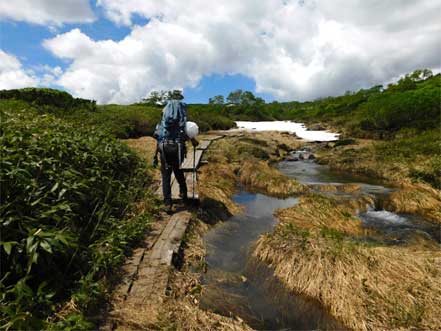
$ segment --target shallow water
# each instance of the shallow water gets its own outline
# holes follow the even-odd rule
[[[393,188],[384,186],[380,181],[371,179],[365,176],[361,176],[333,170],[325,165],[321,165],[312,160],[302,160],[300,161],[292,162],[284,161],[279,163],[278,168],[280,171],[289,177],[293,178],[304,184],[311,185],[329,185],[356,184],[360,185],[362,193],[377,195],[382,195],[387,194],[393,191]]]
[[[280,330],[343,329],[341,324],[328,314],[325,308],[316,301],[297,295],[290,294],[277,282],[268,266],[262,264],[247,266],[249,249],[262,233],[271,232],[277,221],[273,215],[276,209],[290,207],[299,202],[297,198],[279,199],[259,194],[241,192],[233,199],[244,207],[244,212],[218,225],[203,238],[207,249],[207,259],[208,268],[203,280],[204,290],[200,306],[226,316],[239,316],[249,325],[258,330]],[[331,170],[326,166],[305,160],[294,162],[281,162],[278,167],[281,172],[305,184],[312,185],[328,185],[359,184],[360,190],[348,193],[330,192],[325,194],[344,196],[348,198],[368,193],[378,201],[383,199],[394,189],[367,178]],[[402,244],[408,242],[417,235],[440,243],[441,228],[416,216],[393,213],[370,206],[367,211],[358,215],[366,227],[373,227],[384,233],[387,239],[383,244]],[[370,238],[360,238],[363,241],[378,240]]]
[[[425,220],[421,217],[407,214],[399,214],[388,211],[381,208],[381,202],[395,189],[390,187],[382,185],[381,181],[371,179],[365,176],[350,174],[330,169],[328,166],[319,164],[311,160],[300,160],[302,161],[290,162],[286,161],[279,163],[278,167],[280,171],[288,176],[296,179],[304,184],[313,185],[332,185],[355,184],[360,185],[360,191],[351,193],[329,192],[324,194],[354,197],[360,194],[368,194],[373,196],[376,200],[376,206],[369,206],[368,210],[358,215],[366,227],[376,228],[386,235],[394,239],[387,242],[392,243],[400,244],[411,240],[414,235],[426,237],[439,243],[441,235],[441,227]]]
[[[363,221],[366,227],[373,227],[380,230],[389,238],[387,243],[399,244],[403,244],[410,241],[416,236],[421,237],[441,243],[441,227],[425,220],[421,217],[407,214],[398,214],[383,210],[374,210],[372,209],[359,214],[359,218]]]
[[[323,329],[341,327],[318,303],[300,296],[291,295],[282,290],[282,286],[275,281],[269,268],[263,265],[255,265],[250,268],[247,264],[250,246],[256,241],[260,234],[271,231],[276,223],[273,213],[277,208],[285,208],[295,205],[299,200],[295,198],[283,199],[272,198],[261,194],[253,194],[242,192],[233,199],[245,208],[242,214],[231,218],[226,222],[219,224],[204,237],[207,250],[206,260],[208,265],[207,272],[204,276],[204,294],[201,300],[201,307],[228,316],[239,316],[252,327],[259,330],[288,330]]]

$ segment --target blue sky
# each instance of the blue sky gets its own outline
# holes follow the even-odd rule
[[[110,39],[115,41],[119,41],[125,38],[131,31],[130,27],[116,24],[105,17],[100,9],[93,5],[94,12],[98,19],[94,22],[90,24],[65,24],[61,27],[51,28],[44,26],[23,22],[17,22],[9,20],[0,21],[0,48],[7,53],[14,54],[20,60],[24,67],[33,70],[38,74],[42,65],[47,65],[51,67],[58,66],[64,70],[69,66],[70,61],[60,59],[56,57],[41,44],[43,40],[51,38],[55,35],[65,33],[75,28],[80,28],[80,30],[94,40],[101,40]],[[202,77],[197,87],[184,87],[185,101],[189,103],[207,103],[209,98],[218,95],[224,95],[225,97],[232,91],[239,89],[250,91],[269,102],[273,101],[274,97],[267,93],[256,93],[256,86],[255,81],[251,78],[241,74],[210,74]],[[148,20],[139,16],[135,16],[133,20],[133,24],[140,25],[148,24]],[[56,84],[48,84],[47,87],[66,90],[64,87]]]
[[[164,0],[160,1],[118,0],[16,0],[3,2],[0,6],[0,89],[18,88],[28,86],[47,86],[63,89],[78,97],[93,99],[103,104],[112,103],[128,104],[138,101],[154,90],[183,89],[188,103],[204,103],[214,95],[225,95],[236,89],[249,90],[268,101],[302,101],[340,94],[392,81],[416,69],[427,68],[438,72],[441,67],[441,50],[439,46],[441,1],[433,0],[421,0],[417,2],[394,0],[373,3],[361,0],[322,0],[318,1],[270,0],[259,2],[252,0],[225,0],[220,2],[201,4],[200,0]]]

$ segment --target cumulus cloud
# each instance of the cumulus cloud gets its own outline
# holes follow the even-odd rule
[[[20,62],[17,58],[12,55],[8,54],[0,49],[0,90],[5,89],[9,89],[20,88],[30,86],[35,86],[38,82],[37,78],[30,72],[24,70]]]
[[[46,24],[59,26],[65,23],[85,23],[94,21],[95,17],[88,0],[9,0],[0,1],[0,19],[7,19],[15,21],[23,21],[31,23],[44,25]]]
[[[441,3],[436,0],[422,0],[417,3],[405,0],[378,1],[340,0],[295,1],[291,0],[244,1],[228,0],[214,3],[201,0],[180,1],[176,0],[153,1],[133,0],[97,0],[107,16],[116,23],[131,26],[132,30],[122,41],[93,40],[78,29],[57,36],[44,42],[45,47],[58,57],[70,60],[71,64],[56,82],[79,96],[97,99],[101,103],[128,103],[141,100],[150,90],[195,87],[203,76],[215,73],[224,74],[244,74],[256,80],[257,92],[267,92],[282,100],[303,100],[337,94],[381,83],[418,68],[439,68],[441,53],[439,38],[441,27],[437,15],[441,10]],[[134,14],[148,18],[149,22],[143,26],[132,25]]]

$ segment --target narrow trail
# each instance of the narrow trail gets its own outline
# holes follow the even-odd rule
[[[126,262],[122,268],[124,276],[123,280],[116,288],[111,299],[111,309],[107,312],[106,323],[99,329],[108,331],[113,330],[137,330],[141,329],[157,320],[160,308],[166,295],[170,273],[177,263],[177,258],[183,239],[191,220],[191,213],[183,207],[172,215],[162,214],[162,220],[154,223],[152,229],[147,235],[142,245],[134,250],[133,254]],[[195,153],[189,152],[182,165],[185,175],[190,198],[198,199],[197,186],[197,178],[194,174],[202,163],[202,156],[212,142],[225,137],[225,135],[215,135],[207,137],[200,141]],[[179,199],[179,185],[173,174],[171,182],[173,200]],[[161,184],[155,193],[162,198]]]

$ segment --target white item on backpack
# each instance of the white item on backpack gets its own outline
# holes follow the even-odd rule
[[[197,124],[193,122],[187,121],[185,127],[185,132],[187,136],[191,139],[195,138],[198,134],[199,133],[199,129]]]

